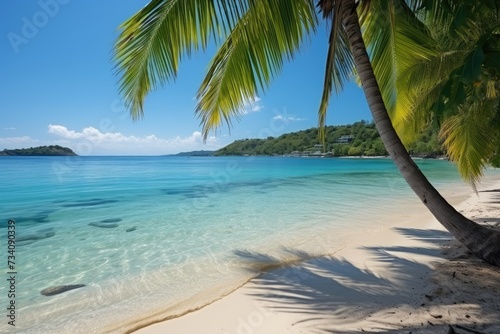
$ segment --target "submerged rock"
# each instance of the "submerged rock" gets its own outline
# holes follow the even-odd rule
[[[45,289],[41,291],[41,294],[45,296],[51,296],[55,295],[71,290],[80,288],[86,286],[83,284],[77,284],[75,285],[66,285],[51,287]]]
[[[51,209],[49,210],[44,210],[30,216],[16,216],[12,217],[4,218],[0,220],[0,228],[5,228],[8,226],[7,223],[9,220],[13,220],[17,223],[22,223],[23,226],[27,226],[36,225],[43,223],[48,223],[50,222],[49,218],[49,214],[50,214],[56,211],[57,210]]]
[[[120,218],[109,218],[111,219],[106,219],[99,221],[102,223],[108,224],[111,223],[117,223],[123,220]]]
[[[18,236],[16,239],[16,244],[19,246],[30,244],[38,240],[40,240],[51,237],[55,235],[55,233],[52,228],[48,228],[48,229],[39,230],[29,234],[23,235]]]
[[[16,242],[25,241],[35,240],[39,240],[51,237],[55,235],[55,232],[51,230],[47,230],[43,231],[38,231],[32,234],[26,235],[22,235],[16,238]]]
[[[63,204],[62,207],[86,207],[102,205],[106,204],[110,204],[118,202],[118,200],[113,200],[95,199],[91,199],[89,200],[82,200],[67,204]]]
[[[88,224],[90,226],[105,228],[115,228],[119,226],[118,224],[114,223],[109,223],[97,222],[93,222]]]
[[[91,226],[92,226],[104,228],[115,228],[119,226],[117,223],[123,220],[120,218],[108,218],[110,219],[105,219],[98,222],[93,222],[88,224]]]

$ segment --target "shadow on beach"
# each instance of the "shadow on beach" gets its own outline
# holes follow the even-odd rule
[[[315,258],[301,251],[287,250],[295,260],[284,264],[267,255],[245,251],[235,252],[251,269],[267,271],[251,282],[252,296],[266,305],[272,312],[296,314],[298,320],[292,325],[308,333],[444,333],[500,333],[500,304],[500,270],[484,263],[469,254],[457,243],[450,244],[451,234],[441,230],[427,230],[407,228],[396,228],[397,233],[412,240],[420,242],[418,247],[399,246],[389,247],[360,247],[367,258],[354,262],[332,256]],[[422,256],[435,258],[434,270],[417,260]],[[444,248],[448,261],[442,261]],[[293,262],[310,259],[297,265]]]

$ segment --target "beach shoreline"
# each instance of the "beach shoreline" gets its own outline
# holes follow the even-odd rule
[[[336,254],[314,258],[298,263],[267,271],[225,296],[201,308],[166,321],[160,317],[135,324],[126,331],[142,334],[171,333],[295,333],[328,332],[334,333],[373,332],[408,333],[409,329],[416,333],[433,333],[441,327],[445,330],[449,324],[470,328],[480,327],[487,333],[500,329],[500,322],[491,319],[491,312],[499,312],[482,305],[466,304],[453,301],[454,295],[441,292],[451,288],[439,286],[440,276],[450,273],[448,258],[459,255],[466,261],[470,261],[458,245],[449,246],[452,238],[428,212],[424,211],[418,216],[381,227],[367,235],[350,236],[350,240]],[[478,188],[478,198],[471,189],[469,194],[458,194],[451,201],[457,209],[472,219],[483,219],[480,215],[496,215],[495,206],[487,202],[495,192],[480,192],[500,188],[500,179],[495,175],[486,178]],[[476,261],[474,268],[485,265]],[[444,310],[448,302],[453,307]],[[447,255],[443,254],[443,248],[447,248]],[[492,274],[499,273],[494,268]]]

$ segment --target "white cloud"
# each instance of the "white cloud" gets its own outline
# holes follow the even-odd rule
[[[195,131],[188,137],[177,136],[172,138],[161,138],[153,134],[144,136],[125,135],[119,132],[103,132],[93,127],[87,127],[80,131],[71,130],[62,125],[51,125],[48,126],[48,132],[58,137],[59,140],[67,141],[69,146],[73,148],[77,154],[86,155],[99,155],[108,154],[117,155],[121,154],[132,155],[153,155],[177,153],[181,151],[202,150],[213,150],[222,147],[216,137],[210,136],[204,145],[203,141],[203,137],[201,132]]]
[[[13,127],[4,127],[3,130],[17,130],[17,128]]]
[[[245,101],[244,104],[243,108],[241,111],[241,113],[246,115],[246,114],[258,112],[264,107],[259,103],[261,99],[257,96],[254,96],[254,97],[250,99]]]
[[[190,135],[185,137],[177,136],[170,138],[162,138],[153,134],[145,136],[126,135],[118,132],[102,132],[98,129],[93,127],[87,127],[79,131],[72,130],[62,125],[54,125],[50,124],[48,127],[48,133],[54,136],[54,139],[44,140],[35,139],[29,136],[7,137],[0,137],[0,151],[4,148],[10,149],[27,148],[35,146],[54,145],[59,145],[69,147],[79,155],[157,155],[178,153],[182,151],[203,150],[216,150],[224,145],[215,137],[213,136],[208,137],[206,143],[203,143],[203,137],[201,132],[195,131]]]
[[[273,120],[279,120],[287,122],[304,121],[308,119],[304,118],[300,118],[293,116],[284,116],[280,114],[273,117]]]

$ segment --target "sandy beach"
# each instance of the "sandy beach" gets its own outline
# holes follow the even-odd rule
[[[275,333],[354,333],[358,332],[407,333],[500,333],[500,269],[481,262],[456,242],[428,212],[423,210],[416,219],[402,221],[379,230],[369,235],[360,235],[353,239],[338,253],[267,271],[227,296],[205,307],[182,316],[144,327],[145,323],[136,324],[132,332],[139,334],[188,333],[226,334]],[[472,191],[470,197],[455,206],[465,215],[481,223],[498,227],[500,220],[500,181],[489,178],[479,184],[477,197]]]

